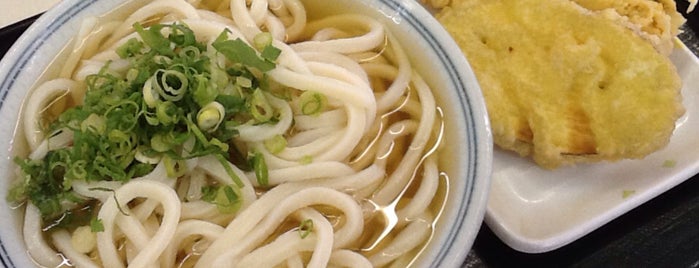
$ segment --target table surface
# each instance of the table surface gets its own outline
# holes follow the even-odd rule
[[[627,213],[578,240],[557,250],[540,254],[528,254],[516,251],[510,248],[497,238],[493,232],[484,223],[480,229],[474,244],[462,267],[509,267],[513,266],[562,267],[568,266],[585,267],[699,267],[699,174],[676,187]],[[4,55],[19,36],[37,18],[35,16],[0,30],[0,58]],[[680,35],[681,39],[692,48],[695,54],[699,55],[699,38],[691,28],[699,29],[699,17],[694,13]],[[678,8],[683,10],[686,4],[679,1]]]
[[[61,0],[2,0],[0,3],[0,28],[13,24],[27,17],[42,13],[60,1]]]

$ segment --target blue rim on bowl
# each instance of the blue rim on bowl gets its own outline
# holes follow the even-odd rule
[[[453,135],[465,137],[465,143],[447,145],[453,150],[462,154],[456,173],[452,175],[446,208],[438,223],[437,231],[430,243],[437,246],[430,246],[418,259],[418,267],[460,267],[470,248],[483,220],[490,183],[492,156],[492,141],[484,101],[472,70],[457,45],[427,10],[414,1],[396,0],[360,0],[365,8],[376,9],[385,16],[383,20],[401,42],[414,35],[419,35],[423,41],[409,43],[405,50],[409,52],[418,49],[426,50],[432,60],[413,65],[422,73],[437,74],[424,79],[431,85],[444,88],[441,93],[441,100],[457,104],[445,111],[447,115],[454,114],[458,120],[451,120]],[[124,0],[65,0],[40,17],[20,38],[0,62],[0,117],[5,122],[17,122],[19,109],[26,93],[53,58],[78,30],[81,18],[96,14],[103,14],[121,4]],[[5,267],[24,267],[33,266],[23,247],[20,224],[6,201],[12,158],[11,151],[15,123],[0,125],[0,142],[10,145],[0,152],[0,167],[5,177],[0,184],[0,223],[5,228],[0,228],[0,263]],[[455,190],[459,195],[450,194]]]

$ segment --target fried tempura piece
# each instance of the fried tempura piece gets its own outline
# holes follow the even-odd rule
[[[440,9],[445,7],[449,5],[451,1],[452,0],[420,0],[421,3],[426,6],[430,8],[436,9]]]
[[[675,122],[684,112],[680,95],[681,81],[672,63],[649,43],[626,28],[598,13],[589,11],[567,0],[461,0],[442,10],[437,17],[459,44],[474,69],[486,100],[495,142],[499,147],[517,152],[523,156],[531,155],[536,163],[547,168],[554,168],[563,164],[627,158],[640,158],[667,145],[675,126]]]
[[[607,18],[615,21],[629,28],[655,46],[657,50],[666,55],[670,54],[674,47],[674,39],[679,32],[679,27],[685,21],[681,14],[676,11],[676,4],[674,0],[571,0],[591,11],[599,12]]]

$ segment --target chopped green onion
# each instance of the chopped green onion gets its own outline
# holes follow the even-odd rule
[[[153,150],[148,149],[144,149],[144,146],[140,146],[136,148],[136,151],[134,156],[136,160],[142,163],[151,164],[158,164],[162,158],[162,155],[161,155]]]
[[[228,33],[224,30],[212,44],[213,47],[231,61],[252,67],[264,72],[270,71],[276,67],[275,63],[259,56],[258,56],[256,51],[242,40],[241,39],[229,40],[228,37]]]
[[[156,134],[151,137],[150,142],[151,148],[157,152],[166,152],[170,150],[171,149],[171,145],[166,143],[165,140],[164,136],[161,134]]]
[[[160,100],[159,101],[159,96],[158,91],[154,89],[153,84],[154,77],[150,77],[145,83],[142,89],[143,93],[144,102],[145,102],[147,106],[152,108],[156,106]]]
[[[127,82],[133,82],[138,79],[140,73],[139,70],[135,68],[132,68],[127,71],[126,78]]]
[[[304,219],[300,224],[298,228],[298,231],[301,238],[304,239],[309,235],[311,234],[314,228],[313,221],[310,219]]]
[[[268,101],[262,90],[256,89],[253,93],[251,103],[250,112],[254,119],[258,122],[266,122],[270,120],[274,114],[273,110]]]
[[[326,105],[327,105],[327,101],[326,97],[322,94],[314,91],[306,91],[301,94],[299,99],[300,107],[302,114],[307,115],[318,115],[324,110]]]
[[[143,43],[142,43],[135,38],[130,38],[127,42],[120,46],[116,49],[116,52],[119,57],[123,59],[133,56],[139,53],[143,47]]]
[[[309,164],[313,162],[313,157],[309,155],[305,155],[307,156],[303,156],[299,161],[299,163],[304,164],[304,165]]]
[[[145,118],[147,123],[152,126],[156,126],[160,124],[160,122],[157,118],[155,114],[156,113],[144,113],[144,118]]]
[[[235,203],[239,201],[239,195],[235,192],[233,187],[229,186],[225,186],[227,187],[223,187],[223,189],[226,199],[229,203]]]
[[[219,211],[223,213],[234,213],[238,211],[242,205],[242,201],[240,189],[234,186],[230,185],[223,186],[207,186],[202,188],[202,200],[216,205]]]
[[[265,59],[272,62],[276,61],[279,56],[280,56],[282,51],[279,49],[275,47],[270,45],[270,46],[265,47],[261,53],[261,56]]]
[[[131,136],[129,135],[125,132],[117,129],[112,129],[114,130],[109,131],[108,136],[108,140],[114,143],[124,142],[130,139]]]
[[[171,65],[172,63],[172,59],[169,57],[162,55],[155,55],[152,60],[156,63],[162,65]]]
[[[273,62],[278,58],[281,53],[281,50],[277,48],[272,45],[273,37],[271,33],[267,32],[263,32],[256,35],[253,39],[253,44],[256,49],[261,52],[261,57],[268,61]]]
[[[210,145],[214,147],[218,147],[220,150],[225,152],[228,151],[229,147],[229,145],[220,141],[220,140],[216,138],[212,138],[209,142]]]
[[[107,124],[107,129],[117,129],[125,131],[131,131],[137,124],[137,115],[140,111],[140,105],[133,101],[129,100],[121,100],[112,105],[104,112],[104,116]]]
[[[197,123],[198,127],[202,130],[211,132],[216,130],[223,120],[225,116],[225,108],[219,103],[214,101],[201,108],[197,115]]]
[[[206,147],[210,144],[206,136],[192,120],[189,114],[186,120],[188,131],[192,133],[198,142],[202,144],[205,148]]]
[[[175,178],[179,177],[183,175],[187,172],[187,168],[186,161],[184,160],[177,160],[173,159],[167,155],[166,154],[163,158],[164,166],[165,164],[167,176],[171,178]]]
[[[251,164],[255,173],[259,185],[265,187],[269,185],[269,179],[268,170],[265,159],[263,154],[259,152],[255,152],[252,156],[251,160]]]
[[[133,27],[140,36],[144,42],[146,44],[152,49],[156,51],[160,54],[169,56],[174,54],[170,46],[171,43],[170,40],[162,35],[161,30],[165,26],[160,24],[152,25],[150,28],[146,29],[138,22],[133,25]]]
[[[156,106],[156,117],[159,121],[160,124],[165,125],[170,125],[178,122],[179,118],[179,113],[178,108],[173,102],[169,101],[165,101]]]
[[[178,55],[183,58],[195,58],[195,59],[200,57],[201,52],[198,47],[192,46],[188,46],[183,48],[179,51]]]
[[[281,135],[276,135],[271,138],[264,141],[264,145],[266,149],[270,151],[273,155],[279,153],[285,149],[287,145],[287,140]]]
[[[105,118],[98,115],[94,113],[91,113],[85,120],[81,122],[81,131],[85,132],[90,131],[91,131],[97,134],[103,134],[105,131],[106,127]]]
[[[251,88],[252,86],[252,80],[246,77],[241,76],[237,76],[239,77],[236,77],[236,85],[241,86],[239,87]]]
[[[243,112],[246,110],[246,106],[245,99],[236,96],[228,95],[219,95],[216,99],[216,101],[220,103],[224,106],[226,110],[226,114],[235,114]],[[226,121],[226,123],[230,122],[232,121]]]
[[[271,33],[267,32],[261,32],[254,36],[253,40],[253,44],[256,49],[261,51],[262,50],[266,47],[271,45],[273,40],[273,37]]]
[[[224,168],[229,176],[237,186],[241,188],[245,186],[244,185],[240,178],[236,175],[232,168],[229,165],[231,164],[221,155],[216,153],[216,157]]]
[[[197,82],[196,87],[193,93],[193,97],[195,101],[198,105],[203,106],[215,100],[218,95],[218,91],[214,85],[212,85],[214,81],[209,81],[205,76],[201,75],[195,75],[194,77]]]
[[[118,201],[117,197],[116,196],[116,192],[114,189],[103,187],[92,187],[94,188],[90,188],[87,190],[93,191],[97,191],[110,192],[113,194],[112,196],[118,209],[122,215],[126,216],[130,216],[129,215],[122,207]]]
[[[101,219],[97,218],[92,218],[90,221],[90,229],[93,233],[102,232],[104,231],[104,226]]]
[[[182,73],[178,71],[172,70],[158,70],[155,75],[158,82],[156,88],[160,96],[167,100],[172,101],[177,101],[181,100],[186,92],[189,85],[189,81],[186,76]]]
[[[103,155],[99,155],[94,158],[93,167],[96,171],[98,175],[103,177],[110,178],[117,181],[125,181],[129,178],[125,170],[126,167],[121,166],[111,157],[108,158]]]
[[[662,167],[667,168],[672,168],[676,166],[677,164],[678,163],[674,160],[665,160],[662,165]]]
[[[217,194],[218,188],[217,186],[209,185],[208,186],[204,186],[201,188],[201,192],[202,196],[201,195],[201,200],[212,203],[215,199]]]
[[[213,90],[219,91],[223,92],[223,90],[230,82],[230,78],[228,74],[225,70],[214,64],[211,64],[210,77],[209,76],[210,81],[210,85]]]
[[[78,160],[74,162],[73,162],[66,176],[70,180],[64,180],[63,184],[64,188],[69,188],[71,187],[70,183],[74,180],[84,180],[86,179],[88,174],[85,168],[87,165],[87,161],[85,160]]]
[[[253,48],[242,40],[228,40],[227,32],[223,31],[210,47],[196,39],[193,31],[183,24],[156,24],[146,27],[136,22],[133,26],[139,36],[128,40],[117,48],[117,55],[130,65],[121,72],[113,72],[108,61],[98,73],[85,77],[85,95],[82,103],[65,111],[46,126],[49,132],[64,129],[71,132],[73,143],[61,148],[54,148],[41,160],[20,159],[16,161],[21,170],[20,182],[13,184],[8,198],[17,203],[30,201],[38,207],[44,221],[50,223],[74,213],[66,207],[92,206],[91,200],[79,198],[73,191],[72,187],[76,180],[91,182],[112,181],[127,183],[130,179],[148,174],[162,161],[169,176],[178,177],[187,171],[186,160],[196,157],[214,155],[221,163],[232,180],[231,186],[221,189],[220,203],[225,207],[240,203],[240,187],[245,186],[227,159],[236,149],[233,145],[238,134],[237,126],[249,123],[256,124],[273,121],[278,113],[270,104],[266,92],[271,92],[269,78],[264,72],[274,69],[280,50],[272,46],[273,41],[268,33],[260,36]],[[263,173],[266,169],[264,159],[256,158],[255,167],[262,184],[266,184]],[[275,144],[265,146],[277,147],[271,151],[283,150],[286,141],[281,137]],[[242,156],[236,163],[249,168]],[[69,227],[85,226],[90,218],[84,217],[82,224]]]

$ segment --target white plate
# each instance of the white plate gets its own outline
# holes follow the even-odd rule
[[[682,94],[686,113],[677,123],[677,127],[667,147],[640,160],[628,160],[612,163],[588,164],[562,168],[553,171],[541,169],[530,161],[511,153],[496,149],[494,153],[492,184],[486,216],[486,222],[499,238],[516,250],[529,253],[541,253],[556,249],[576,240],[634,208],[679,184],[699,172],[699,87],[699,60],[681,43],[670,56],[683,80]]]

